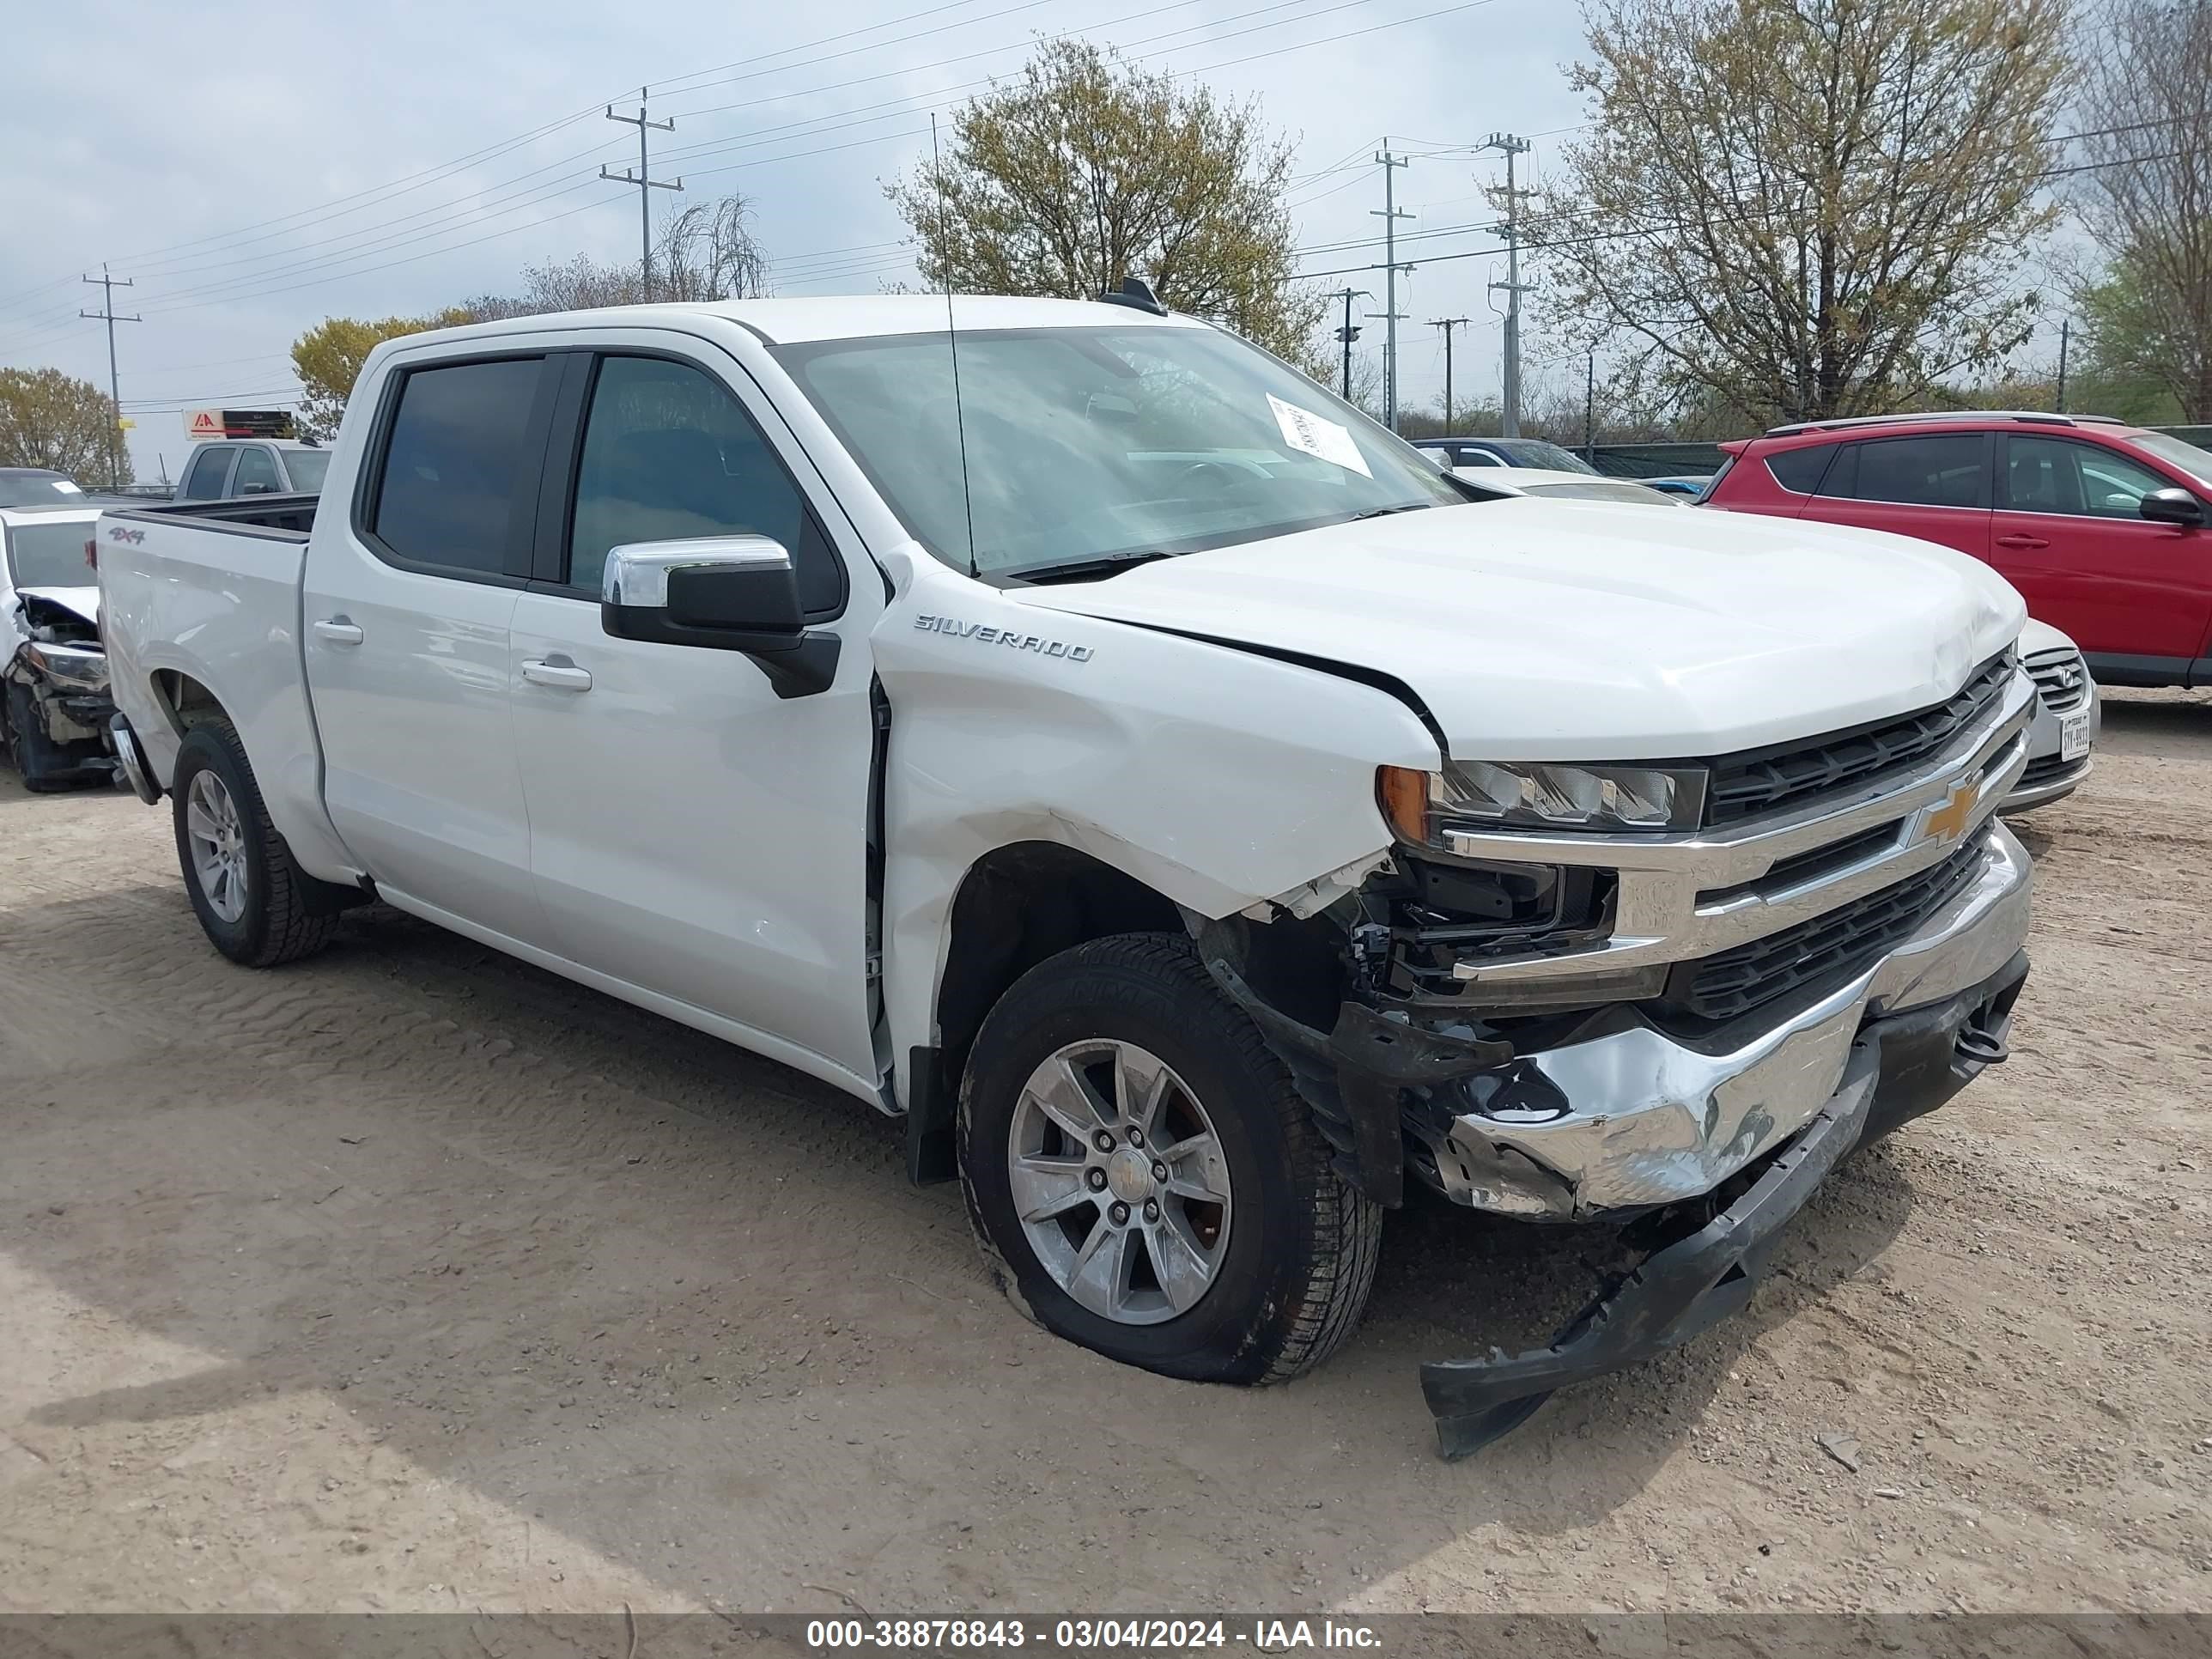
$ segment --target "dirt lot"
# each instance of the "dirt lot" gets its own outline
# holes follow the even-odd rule
[[[0,1609],[1006,1610],[1869,1608],[2212,1609],[2212,699],[2124,695],[2110,703],[2102,766],[2084,795],[2023,822],[2039,862],[2036,958],[2011,1065],[1848,1169],[1801,1220],[1752,1313],[1686,1352],[1554,1401],[1517,1436],[1464,1465],[1437,1461],[1413,1366],[1534,1330],[1588,1287],[1587,1242],[1425,1208],[1395,1218],[1364,1332],[1320,1375],[1271,1392],[1201,1389],[1116,1368],[1040,1334],[988,1287],[952,1188],[907,1188],[893,1127],[813,1083],[389,913],[367,913],[325,957],[273,974],[232,969],[204,945],[178,885],[167,817],[121,796],[0,798]],[[1820,1435],[1856,1439],[1856,1472],[1821,1450]]]

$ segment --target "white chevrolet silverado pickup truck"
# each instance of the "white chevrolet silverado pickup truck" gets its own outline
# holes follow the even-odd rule
[[[1181,1377],[1255,1383],[1299,1373],[1346,1339],[1369,1294],[1382,1216],[1416,1180],[1462,1206],[1534,1221],[1620,1221],[1641,1255],[1548,1347],[1423,1368],[1448,1455],[1504,1433],[1553,1389],[1681,1341],[1746,1301],[1784,1225],[1850,1149],[1942,1103],[2004,1051],[2025,960],[2030,860],[1993,814],[2021,772],[2036,690],[2017,659],[2021,601],[1977,562],[1903,538],[1794,520],[1483,495],[1260,349],[1131,291],[1110,303],[959,299],[894,297],[654,307],[489,323],[386,343],[361,375],[321,494],[108,513],[97,540],[119,763],[143,799],[171,796],[182,876],[209,939],[234,962],[268,967],[322,945],[343,908],[373,898],[790,1065],[903,1119],[913,1176],[961,1179],[981,1244],[1017,1305],[1048,1328],[1121,1361]]]

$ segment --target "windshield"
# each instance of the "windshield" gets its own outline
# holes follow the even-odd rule
[[[1433,464],[1316,384],[1239,340],[1208,327],[1140,326],[961,332],[957,342],[960,405],[956,412],[952,360],[944,334],[881,337],[786,346],[777,355],[917,539],[948,564],[1006,579],[1149,555],[1187,552],[1254,540],[1374,514],[1466,502]]]
[[[86,562],[86,548],[94,533],[94,521],[81,519],[40,524],[8,526],[5,530],[7,562],[14,588],[43,586],[84,587],[93,586],[96,579]]]
[[[52,472],[19,471],[0,473],[0,507],[70,505],[82,504],[84,492],[64,475]]]
[[[2190,475],[2202,487],[2212,489],[2212,452],[2166,434],[2148,433],[2137,436],[2134,441],[2144,451]]]
[[[1512,440],[1499,444],[1511,457],[1516,465],[1525,468],[1564,471],[1599,477],[1596,469],[1582,458],[1559,445],[1539,440]]]
[[[283,451],[283,460],[293,489],[297,492],[320,492],[330,465],[330,452],[318,449],[300,449]]]

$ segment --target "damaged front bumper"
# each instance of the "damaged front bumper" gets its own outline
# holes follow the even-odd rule
[[[1407,1103],[1403,1115],[1418,1170],[1457,1203],[1534,1218],[1587,1219],[1700,1197],[1808,1124],[1831,1101],[1863,1026],[1887,1012],[1942,1000],[1992,975],[2019,951],[2027,936],[2032,862],[2009,830],[1993,821],[1985,831],[1978,868],[1961,892],[1868,969],[1790,1013],[1761,1009],[1755,1030],[1740,1037],[1672,1036],[1630,1007],[1605,1012],[1592,1021],[1601,1033],[1518,1055],[1506,1068],[1458,1078]]]
[[[1658,1218],[1677,1235],[1611,1284],[1545,1348],[1513,1356],[1498,1350],[1485,1359],[1425,1364],[1420,1376],[1445,1457],[1458,1458],[1481,1449],[1525,1421],[1558,1388],[1589,1380],[1682,1344],[1744,1307],[1766,1272],[1781,1233],[1843,1158],[1862,1141],[1942,1104],[1986,1066],[2002,1058],[2012,1006],[2028,971],[2023,952],[1985,981],[1934,1005],[1868,1022],[1850,1038],[1837,1085],[1793,1140],[1743,1177],[1742,1189],[1700,1223],[1699,1214]]]

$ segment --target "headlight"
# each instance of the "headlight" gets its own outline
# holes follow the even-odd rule
[[[1529,763],[1448,762],[1440,772],[1423,772],[1390,766],[1378,769],[1378,798],[1386,818],[1404,842],[1451,850],[1447,836],[1453,829],[1473,833],[1508,830],[1578,832],[1661,832],[1693,829],[1702,818],[1706,775],[1702,769],[1620,765],[1580,765]]]
[[[32,665],[56,685],[75,690],[105,691],[108,685],[108,669],[104,653],[100,649],[71,645],[33,642],[24,646],[24,653]]]

